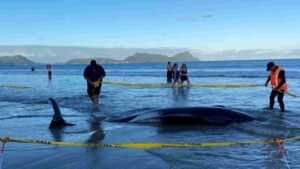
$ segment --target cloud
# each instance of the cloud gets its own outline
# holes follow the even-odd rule
[[[183,18],[179,19],[179,21],[186,22],[194,22],[198,21],[202,18],[211,18],[212,16],[212,14],[210,13],[205,13],[203,14],[199,16],[200,15],[194,16],[190,16]]]
[[[195,56],[202,60],[248,60],[267,59],[287,59],[300,58],[300,49],[280,49],[282,50],[276,49],[254,49],[238,50],[233,49],[229,50],[209,51],[191,50],[190,52]]]
[[[195,22],[199,20],[199,18],[192,16],[194,17],[187,17],[179,19],[179,21],[184,22]]]
[[[210,13],[206,13],[202,15],[202,18],[209,18],[213,16],[210,14]]]

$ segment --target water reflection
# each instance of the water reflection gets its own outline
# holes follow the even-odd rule
[[[64,131],[64,127],[62,127],[55,129],[51,129],[50,131],[52,135],[54,141],[58,142],[62,142],[63,141],[63,137],[62,134]]]
[[[104,131],[101,126],[101,122],[103,119],[102,117],[98,117],[93,114],[91,115],[90,126],[90,131],[93,132],[91,136],[90,136],[86,142],[89,143],[98,143],[102,140],[104,139],[105,135]]]
[[[173,96],[173,97],[175,101],[179,100],[183,100],[183,101],[188,99],[188,98],[190,87],[174,87],[172,88]]]

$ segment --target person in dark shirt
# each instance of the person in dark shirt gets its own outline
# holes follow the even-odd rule
[[[99,101],[99,97],[101,89],[102,83],[102,81],[106,74],[105,71],[101,65],[97,64],[95,60],[91,60],[90,65],[87,66],[84,71],[84,78],[86,79],[87,83],[87,92],[92,101],[95,108],[98,107]]]
[[[271,81],[271,85],[272,91],[270,95],[270,104],[269,108],[272,109],[273,109],[274,105],[274,100],[277,95],[278,97],[278,101],[280,106],[281,112],[285,112],[285,108],[283,100],[284,94],[287,93],[287,89],[288,89],[285,75],[285,71],[280,67],[272,62],[269,62],[267,65],[267,71],[270,71],[270,75],[267,80],[265,84],[266,88],[268,84],[270,80]]]
[[[167,83],[172,83],[172,67],[170,62],[168,62],[167,69]]]
[[[48,79],[51,80],[52,76],[52,66],[49,64],[46,65],[46,66],[48,74]]]

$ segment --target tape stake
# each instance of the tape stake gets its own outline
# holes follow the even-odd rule
[[[4,160],[4,152],[5,146],[5,142],[2,142],[2,145],[1,156],[0,169],[2,169],[2,165]],[[2,140],[1,139],[1,141],[2,141]]]
[[[1,153],[4,154],[5,143],[2,143],[2,148]]]

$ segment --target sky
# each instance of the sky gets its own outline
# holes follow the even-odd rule
[[[300,49],[300,0],[294,0],[180,0],[110,0],[104,1],[98,0],[4,0],[1,2],[0,19],[0,45],[39,45],[62,46],[76,46],[118,48],[181,48],[208,52],[221,52],[231,50],[241,51],[250,50],[273,50],[280,51]]]

